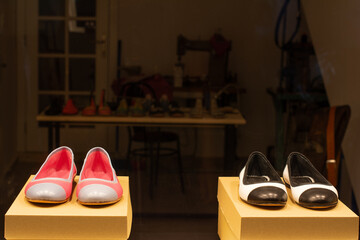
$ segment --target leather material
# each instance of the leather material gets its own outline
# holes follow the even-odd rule
[[[311,183],[323,184],[324,185],[332,186],[330,182],[318,171],[306,157],[306,156],[298,152],[293,152],[289,154],[287,162],[283,172],[284,179],[288,181],[286,182],[293,187]]]
[[[326,133],[326,137],[327,157],[326,165],[327,171],[327,178],[332,184],[336,186],[337,184],[337,166],[335,152],[335,119],[336,107],[331,107],[329,111],[329,115]]]
[[[302,206],[311,208],[312,207],[316,208],[321,207],[328,207],[336,205],[338,197],[338,194],[336,188],[322,176],[306,157],[302,153],[294,152],[289,155],[286,165],[284,169],[283,176],[285,183],[290,187],[293,200],[297,203]]]
[[[118,195],[116,191],[112,188],[108,186],[101,184],[90,184],[80,189],[78,196],[78,200],[85,203],[110,202],[116,201],[118,199]]]
[[[303,185],[295,187],[290,186],[292,198],[293,198],[295,202],[299,203],[301,194],[308,190],[315,188],[328,190],[333,192],[337,195],[338,194],[336,188],[332,186],[329,186],[321,184],[306,184],[304,185]],[[287,181],[284,182],[288,183]]]
[[[28,189],[26,193],[26,197],[31,200],[36,200],[55,201],[62,201],[66,199],[66,193],[64,189],[59,185],[52,183],[39,183],[32,186]]]
[[[290,181],[289,174],[288,165],[286,164],[284,169],[283,172],[283,177],[285,184],[289,186],[290,185]]]
[[[331,107],[329,111],[329,116],[328,121],[326,134],[327,150],[327,159],[335,159],[335,132],[334,134],[335,128],[335,119],[336,107]]]
[[[265,155],[260,152],[256,151],[250,154],[247,162],[244,168],[245,170],[244,176],[243,179],[243,183],[246,184],[262,183],[267,182],[282,183],[282,181],[280,177],[269,161],[267,159]]]
[[[333,206],[337,204],[338,200],[338,196],[332,191],[327,189],[321,188],[312,188],[307,190],[302,193],[299,199],[299,204],[300,202],[302,206],[307,207],[314,207],[329,206]]]
[[[286,188],[284,184],[281,182],[266,182],[250,184],[244,184],[243,180],[244,178],[245,167],[243,169],[240,173],[239,177],[240,181],[239,188],[239,192],[240,198],[246,201],[247,201],[248,197],[252,191],[253,191],[258,188],[269,187],[275,187],[280,189],[286,192]]]
[[[119,182],[114,169],[112,165],[110,157],[107,152],[103,148],[99,147],[95,147],[88,151],[83,164],[76,190],[76,194],[79,201],[84,204],[97,204],[95,203],[103,204],[112,203],[118,200],[122,197],[123,190]]]
[[[69,198],[72,192],[73,184],[73,180],[77,172],[77,170],[74,162],[74,158],[72,150],[69,147],[63,146],[54,150],[49,154],[37,173],[31,181],[26,185],[25,190],[25,196],[31,201],[40,201],[45,200],[57,202],[60,201],[64,201]],[[40,196],[39,200],[36,196]]]
[[[260,152],[254,152],[249,155],[248,161],[245,166],[241,171],[239,175],[239,195],[241,199],[251,204],[260,205],[274,205],[281,206],[286,204],[287,198],[286,189],[280,177],[267,159],[265,155]]]
[[[268,187],[260,187],[253,190],[249,195],[247,199],[248,202],[254,204],[270,204],[283,203],[285,206],[287,199],[287,193],[283,189],[276,187],[270,186],[266,186]]]
[[[336,186],[337,186],[338,180],[338,170],[337,163],[336,159],[328,159],[326,162],[327,176],[327,180],[328,178],[329,182]]]
[[[96,179],[86,179],[78,182],[77,187],[77,192],[76,190],[77,197],[79,194],[81,189],[87,186],[96,184],[103,185],[107,186],[113,189],[114,189],[120,199],[123,193],[123,190],[117,178],[116,180],[118,181],[110,182],[112,181],[103,180],[98,178]]]

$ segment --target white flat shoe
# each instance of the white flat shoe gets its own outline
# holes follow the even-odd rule
[[[294,201],[301,206],[308,208],[327,208],[332,207],[336,205],[338,201],[338,193],[335,187],[321,174],[303,154],[296,152],[294,152],[289,155],[285,168],[283,172],[283,176],[285,183],[291,190],[291,194]]]
[[[260,152],[255,152],[251,153],[245,166],[241,171],[239,177],[240,182],[239,187],[239,195],[241,199],[250,204],[262,206],[284,206],[287,201],[287,197],[286,188],[282,181],[280,177],[267,159],[265,155]]]

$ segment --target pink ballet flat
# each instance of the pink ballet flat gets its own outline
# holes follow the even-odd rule
[[[79,180],[76,191],[77,198],[80,203],[84,205],[102,205],[115,203],[121,199],[123,192],[123,190],[119,182],[114,169],[111,164],[111,160],[108,154],[103,148],[99,147],[95,147],[90,150],[87,154],[81,171]]]
[[[56,149],[51,152],[37,173],[31,181],[26,185],[25,190],[25,196],[27,200],[31,202],[42,203],[59,203],[66,202],[70,198],[72,191],[73,184],[73,180],[76,174],[77,170],[74,162],[74,158],[72,150],[68,147],[64,146]]]

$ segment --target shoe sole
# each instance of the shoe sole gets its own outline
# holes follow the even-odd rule
[[[325,209],[334,207],[338,204],[336,203],[337,204],[326,205],[322,205],[306,206],[299,203],[297,203],[299,206],[310,209]]]
[[[116,203],[120,201],[121,199],[121,198],[119,199],[114,201],[108,202],[82,202],[79,200],[77,200],[80,204],[85,205],[91,206],[95,206],[108,205]]]
[[[64,200],[58,201],[42,200],[38,200],[30,199],[26,197],[24,197],[28,200],[27,201],[34,203],[39,203],[54,204],[58,204],[67,202],[69,199],[69,198]]]
[[[250,202],[240,198],[242,201],[248,204],[256,206],[267,207],[282,207],[286,205],[286,202],[278,203],[280,202],[260,202],[254,203],[256,202]]]
[[[282,207],[286,205],[285,203],[256,203],[246,202],[252,205],[254,205],[264,207]]]

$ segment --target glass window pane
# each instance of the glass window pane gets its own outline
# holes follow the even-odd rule
[[[39,52],[42,53],[64,53],[65,45],[64,43],[65,37],[64,21],[39,21]]]
[[[39,0],[39,15],[42,16],[64,16],[65,14],[65,0]]]
[[[90,105],[90,95],[70,95],[70,97],[73,101],[75,106],[80,110]]]
[[[69,52],[72,54],[95,54],[95,37],[96,35],[95,28],[96,30],[95,21],[82,21],[70,20],[69,23]]]
[[[39,58],[38,70],[39,80],[39,90],[64,90],[65,88],[65,63],[64,59],[60,58]]]
[[[62,95],[39,95],[38,102],[38,112],[40,113],[52,105],[56,106],[59,105],[62,107],[64,104],[64,96]]]
[[[92,17],[96,16],[96,0],[69,0],[69,3],[70,13],[76,13],[75,16],[72,16],[70,17],[76,17],[76,16],[83,17]]]
[[[95,88],[95,59],[93,58],[71,58],[73,59],[69,59],[69,89],[73,91],[77,90],[78,91],[90,91]]]

